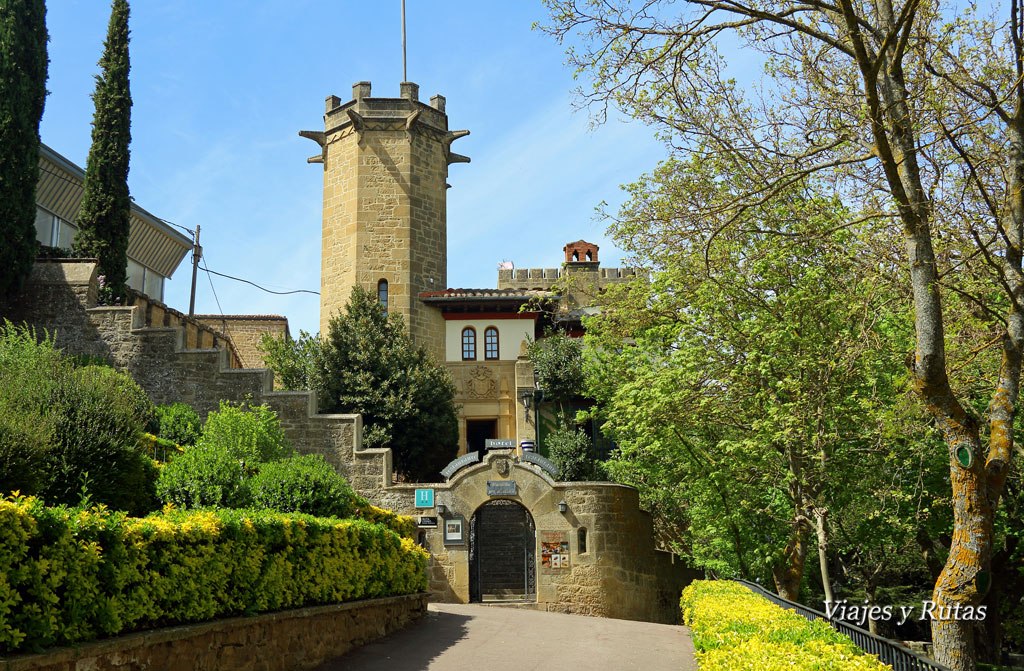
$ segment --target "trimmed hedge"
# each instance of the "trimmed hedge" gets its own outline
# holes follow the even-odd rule
[[[400,515],[388,510],[380,508],[369,503],[360,497],[357,501],[356,516],[371,523],[383,525],[403,538],[413,540],[417,538],[418,527],[417,522],[413,517]]]
[[[781,608],[739,584],[726,581],[695,581],[683,591],[681,601],[685,625],[690,626],[699,664],[702,671],[735,671],[747,669],[754,671],[881,671],[890,668],[862,650],[822,621],[810,622],[798,614]]]
[[[37,498],[16,496],[0,499],[0,654],[69,644],[133,630],[304,606],[425,591],[427,552],[382,526],[363,521],[255,511],[211,510],[181,511],[170,508],[140,520],[99,508],[88,510],[46,507]]]

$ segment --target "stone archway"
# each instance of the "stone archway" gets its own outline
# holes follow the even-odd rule
[[[507,600],[536,601],[536,534],[534,521],[528,510],[516,501],[504,499],[494,499],[480,506],[470,520],[469,541],[469,560],[470,602]]]

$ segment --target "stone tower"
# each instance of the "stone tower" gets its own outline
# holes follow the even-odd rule
[[[446,289],[446,197],[448,164],[470,160],[449,150],[452,142],[470,131],[449,131],[444,96],[434,95],[429,105],[418,101],[418,84],[407,82],[400,83],[401,98],[373,98],[369,81],[353,85],[353,100],[342,104],[337,95],[327,97],[324,131],[300,131],[300,135],[318,142],[322,152],[307,161],[324,165],[320,330],[326,334],[331,315],[343,309],[353,286],[359,285],[376,294],[386,287],[387,310],[404,316],[414,340],[443,360],[445,325],[439,310],[419,302],[419,293]]]

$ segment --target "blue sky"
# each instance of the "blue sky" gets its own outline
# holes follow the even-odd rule
[[[193,229],[199,223],[208,268],[279,289],[319,289],[322,167],[305,163],[317,146],[296,134],[301,129],[322,129],[323,99],[332,93],[348,101],[354,81],[370,80],[375,96],[397,96],[401,74],[400,1],[354,2],[252,0],[207,2],[134,2],[132,9],[132,157],[129,184],[135,202],[160,217]],[[615,120],[591,131],[586,113],[571,110],[573,80],[560,47],[530,25],[546,17],[540,3],[407,0],[409,79],[419,84],[421,101],[438,92],[446,96],[450,127],[472,130],[454,148],[473,162],[450,167],[448,199],[448,279],[453,287],[494,287],[498,261],[511,260],[519,267],[557,267],[564,243],[581,238],[600,244],[602,264],[617,265],[621,256],[593,214],[600,201],[620,202],[620,185],[653,168],[664,152],[647,126]],[[59,0],[48,3],[49,57],[48,97],[41,129],[42,141],[84,168],[88,151],[93,110],[91,98],[110,7],[99,0]],[[287,315],[293,332],[318,330],[318,296],[273,296],[244,284],[213,276],[219,309],[205,273],[200,273],[196,310],[202,313]],[[190,273],[188,256],[164,289],[170,306],[187,311]]]

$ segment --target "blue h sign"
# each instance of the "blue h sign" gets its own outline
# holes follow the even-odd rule
[[[415,508],[434,508],[434,489],[415,489]]]

